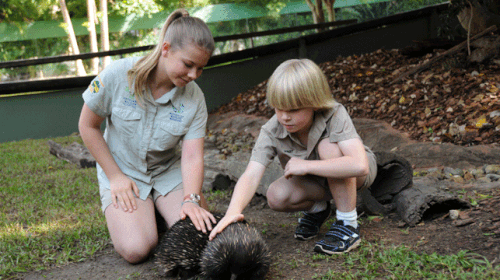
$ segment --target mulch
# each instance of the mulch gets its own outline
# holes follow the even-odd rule
[[[467,63],[467,54],[464,50],[433,64],[429,69],[408,77],[397,83],[393,83],[400,75],[439,54],[441,50],[418,57],[404,56],[400,50],[390,50],[380,49],[372,53],[342,57],[319,65],[329,80],[333,96],[347,108],[352,118],[365,118],[385,121],[394,128],[409,135],[410,139],[423,142],[449,143],[464,146],[499,143],[500,137],[500,59],[493,58],[482,64]],[[249,90],[238,95],[230,102],[217,109],[215,113],[235,112],[260,116],[271,117],[275,112],[268,106],[265,97],[266,81],[263,82]]]

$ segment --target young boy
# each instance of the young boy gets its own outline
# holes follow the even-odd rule
[[[266,168],[277,156],[284,170],[284,175],[269,186],[266,196],[271,209],[285,212],[304,211],[304,216],[300,219],[294,235],[297,240],[307,240],[316,236],[321,226],[328,218],[331,212],[330,199],[335,201],[337,220],[323,238],[315,244],[314,251],[331,255],[347,252],[359,246],[360,241],[356,207],[356,191],[368,187],[373,183],[377,170],[376,160],[372,151],[363,144],[345,108],[334,100],[327,79],[319,67],[309,59],[293,59],[284,62],[275,70],[268,82],[267,91],[267,101],[276,113],[262,128],[253,150],[249,164],[237,183],[228,209],[224,217],[212,231],[209,238],[212,239],[229,224],[243,219],[242,212],[253,196],[264,174]]]

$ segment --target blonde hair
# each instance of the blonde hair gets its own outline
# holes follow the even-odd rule
[[[194,17],[190,17],[188,12],[183,9],[177,9],[169,15],[163,26],[159,37],[159,41],[155,48],[149,53],[136,62],[134,66],[127,72],[129,88],[133,91],[137,101],[141,104],[141,102],[144,98],[144,93],[147,88],[147,82],[150,75],[157,65],[161,55],[162,47],[164,42],[169,42],[171,47],[172,51],[176,51],[182,48],[188,44],[193,44],[205,50],[211,55],[215,47],[214,39],[207,25],[201,19]]]
[[[333,107],[335,103],[333,96],[326,77],[318,65],[308,59],[292,59],[284,62],[277,67],[268,81],[266,95],[268,104],[272,107],[282,110],[289,110],[306,108],[323,109],[328,109]]]

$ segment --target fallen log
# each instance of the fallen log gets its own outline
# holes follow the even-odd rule
[[[409,76],[420,72],[430,67],[431,65],[447,56],[455,53],[461,50],[467,46],[468,42],[467,39],[461,43],[450,49],[436,56],[424,63],[423,63],[404,73],[399,76],[390,83],[391,85],[400,81],[405,78]],[[470,39],[471,42],[489,33],[497,30],[497,27],[494,25],[484,30]]]
[[[395,197],[396,211],[405,223],[410,226],[414,226],[423,220],[428,219],[432,219],[433,216],[441,215],[443,213],[448,213],[450,209],[461,209],[470,207],[471,204],[455,195],[445,191],[444,188],[439,187],[435,182],[424,181],[422,182],[414,182],[413,186],[401,192]]]
[[[83,168],[96,167],[96,161],[90,153],[85,146],[75,142],[66,147],[65,147],[49,139],[48,144],[50,148],[50,154],[55,156],[70,163],[76,164],[80,167]]]

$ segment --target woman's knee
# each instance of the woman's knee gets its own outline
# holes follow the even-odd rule
[[[126,244],[122,244],[115,246],[115,250],[128,262],[132,264],[136,264],[145,261],[150,255],[157,244],[157,241],[151,240],[135,241],[135,240]]]

